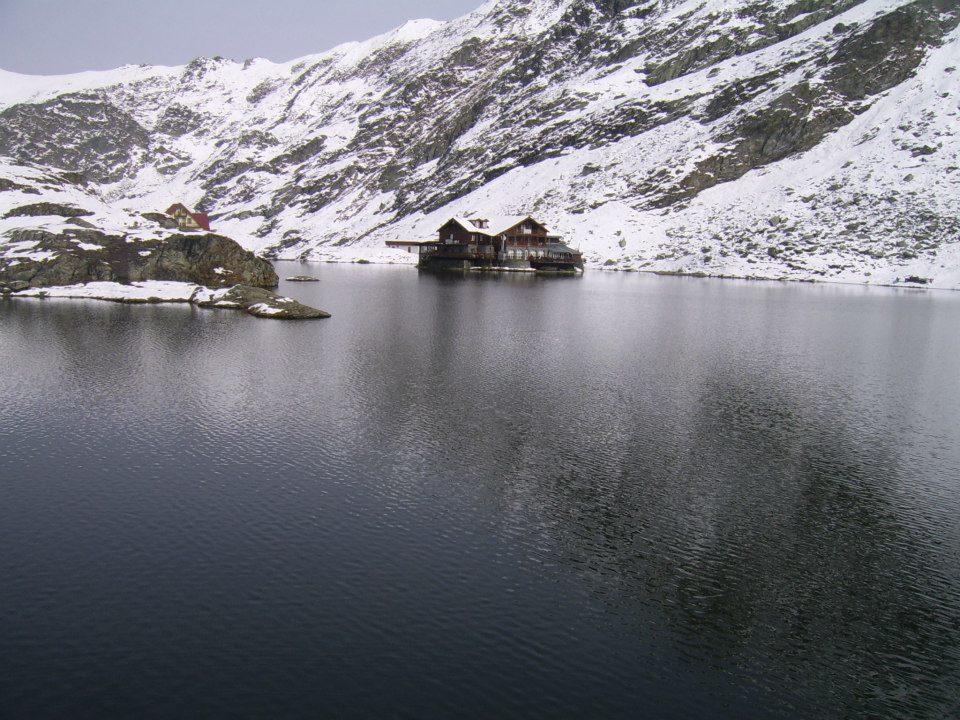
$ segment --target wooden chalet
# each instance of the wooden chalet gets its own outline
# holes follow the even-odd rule
[[[545,225],[531,216],[514,216],[479,218],[455,216],[439,227],[437,240],[423,241],[387,241],[386,245],[419,252],[419,267],[441,269],[530,269],[540,271],[572,271],[583,268],[581,253],[569,247]]]
[[[195,213],[190,211],[187,207],[180,203],[176,203],[168,208],[164,213],[176,220],[181,230],[204,230],[209,232],[211,228],[209,216],[204,213]]]

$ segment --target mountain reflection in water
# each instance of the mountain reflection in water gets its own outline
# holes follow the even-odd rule
[[[11,715],[229,714],[549,717],[600,714],[607,717],[944,717],[960,704],[960,513],[959,299],[950,294],[588,273],[584,278],[438,277],[403,268],[321,267],[319,284],[281,290],[335,315],[321,324],[286,324],[185,307],[132,307],[65,301],[0,303],[0,388],[6,407],[0,415],[0,632],[0,696]]]

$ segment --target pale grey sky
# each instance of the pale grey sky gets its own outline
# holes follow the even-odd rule
[[[93,69],[108,69],[131,63],[180,65],[195,57],[220,55],[240,60],[258,56],[280,61],[319,52],[346,41],[366,39],[416,18],[452,19],[480,6],[483,0],[0,0],[0,68],[15,72],[39,74],[58,74]]]

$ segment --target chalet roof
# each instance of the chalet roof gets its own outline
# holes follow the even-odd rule
[[[456,216],[452,219],[469,232],[475,232],[491,236],[501,235],[507,231],[525,220],[530,219],[543,225],[530,215],[517,215],[513,216],[487,216],[475,218],[468,218],[461,216]],[[480,227],[475,222],[482,219],[487,221],[486,227]]]
[[[205,213],[190,213],[191,216],[198,225],[205,230],[210,231],[210,221],[209,216]]]

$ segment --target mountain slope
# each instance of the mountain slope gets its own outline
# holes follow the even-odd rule
[[[0,74],[0,156],[83,172],[87,190],[104,202],[146,212],[182,200],[213,214],[217,229],[254,249],[285,257],[403,259],[382,246],[385,239],[429,237],[450,214],[535,212],[583,249],[590,262],[620,267],[747,276],[814,278],[886,283],[909,277],[933,278],[935,288],[959,286],[960,192],[958,109],[960,105],[960,12],[954,0],[496,0],[453,22],[416,21],[383,36],[284,64],[204,59],[180,68],[132,67],[53,79]]]

